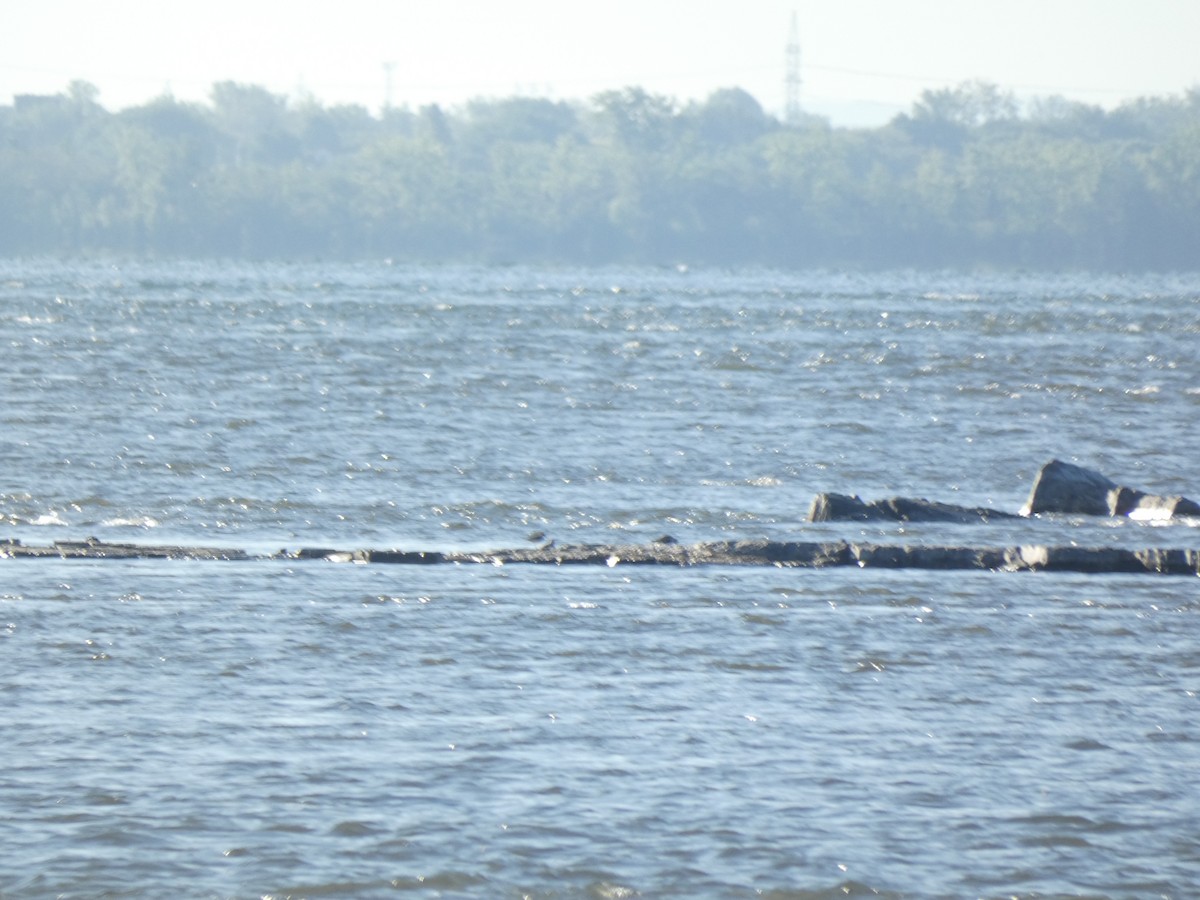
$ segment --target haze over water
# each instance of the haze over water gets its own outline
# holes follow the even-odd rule
[[[0,561],[0,669],[9,764],[0,775],[0,894],[7,896],[587,896],[1188,897],[1200,890],[1200,824],[1192,786],[1198,753],[1195,629],[1200,593],[1194,578],[853,570],[356,566],[264,560],[235,563]],[[1200,280],[1194,275],[1125,277],[619,269],[428,268],[357,265],[6,262],[0,274],[0,334],[5,348],[0,537],[226,545],[266,551],[307,546],[432,549],[560,543],[751,538],[1195,546],[1196,525],[1051,519],[992,526],[807,525],[803,518],[816,491],[915,496],[1016,511],[1041,464],[1057,455],[1154,492],[1198,495],[1194,424],[1200,405]]]

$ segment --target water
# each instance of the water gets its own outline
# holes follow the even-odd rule
[[[859,570],[356,566],[264,560],[236,563],[0,561],[0,739],[0,896],[380,897],[1191,897],[1200,893],[1200,807],[1197,803],[1200,584],[1189,578]],[[1042,462],[1061,456],[1148,491],[1200,495],[1195,424],[1200,405],[1200,275],[1120,277],[434,268],[176,263],[114,265],[25,262],[0,267],[0,338],[4,346],[0,534],[34,543],[83,538],[246,547],[511,547],[551,538],[564,542],[839,537],[898,541],[1196,546],[1196,525],[1055,519],[986,526],[805,524],[816,491],[914,495],[1016,511]]]

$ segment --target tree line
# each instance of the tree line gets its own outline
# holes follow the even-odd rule
[[[909,112],[873,129],[835,128],[816,116],[785,124],[768,114],[741,88],[719,89],[704,101],[685,104],[633,87],[574,103],[529,97],[473,100],[460,108],[387,109],[374,116],[363,107],[290,100],[253,85],[217,83],[207,104],[182,103],[168,96],[118,112],[106,111],[89,83],[75,82],[60,96],[21,96],[0,110],[0,256],[40,254],[117,254],[202,257],[381,258],[418,261],[761,264],[781,266],[973,266],[1123,269],[1195,269],[1200,241],[1200,87],[1179,96],[1146,98],[1109,110],[1052,97],[1023,108],[994,84],[975,83],[924,92]]]

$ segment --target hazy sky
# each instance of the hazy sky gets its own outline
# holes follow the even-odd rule
[[[21,93],[59,93],[74,79],[90,81],[100,89],[100,102],[112,110],[141,103],[168,92],[183,100],[205,100],[214,81],[253,83],[292,97],[307,92],[323,103],[355,102],[377,110],[387,98],[389,63],[393,105],[456,104],[470,98],[531,94],[571,100],[634,84],[684,101],[702,98],[719,87],[742,86],[776,115],[784,109],[785,53],[793,12],[799,29],[803,107],[842,124],[876,124],[909,107],[921,91],[975,79],[995,82],[1022,97],[1057,94],[1108,107],[1137,96],[1177,94],[1200,83],[1200,0],[592,0],[342,0],[307,4],[296,0],[10,0],[0,19],[0,105]]]

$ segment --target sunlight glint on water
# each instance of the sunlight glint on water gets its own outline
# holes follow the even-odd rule
[[[1200,891],[1200,820],[1192,790],[1197,754],[1196,580],[1123,576],[848,570],[348,566],[267,560],[242,563],[6,561],[0,591],[0,663],[7,765],[0,774],[0,894],[7,896],[582,896],[1188,897]],[[554,270],[166,263],[111,266],[8,262],[0,276],[0,337],[5,348],[0,537],[220,544],[267,551],[300,546],[433,548],[748,537],[1195,546],[1195,523],[1046,520],[983,527],[805,524],[808,503],[817,491],[910,495],[1016,511],[1041,463],[1061,456],[1156,493],[1200,494],[1195,424],[1200,407],[1200,281],[1190,276],[1131,278],[625,270]]]

